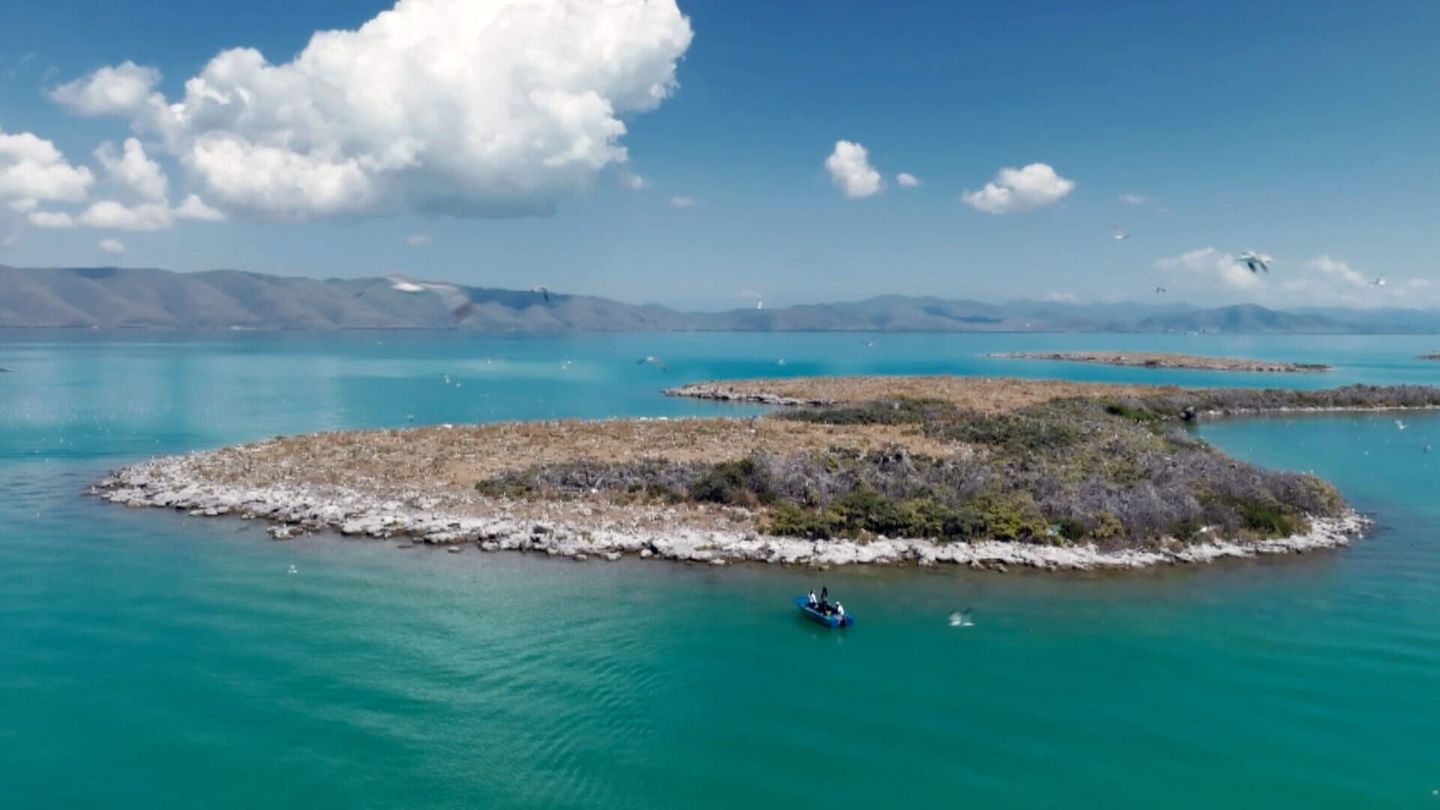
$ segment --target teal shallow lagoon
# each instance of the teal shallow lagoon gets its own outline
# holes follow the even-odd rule
[[[1207,423],[1203,435],[1243,458],[1270,465],[1316,470],[1379,520],[1374,535],[1341,552],[1177,570],[1091,577],[906,570],[829,571],[822,579],[865,619],[854,633],[838,634],[804,623],[788,601],[820,575],[755,566],[718,570],[652,563],[583,564],[515,555],[441,554],[327,537],[272,543],[255,524],[112,507],[78,495],[108,469],[138,458],[305,430],[493,419],[733,413],[735,408],[659,397],[659,387],[702,378],[825,373],[957,373],[1240,385],[1440,382],[1440,366],[1412,358],[1433,345],[1425,338],[1233,338],[1176,336],[882,335],[868,348],[858,335],[629,335],[521,338],[425,333],[173,336],[12,333],[1,344],[0,455],[0,781],[21,806],[653,806],[815,803],[844,807],[892,803],[1211,806],[1222,801],[1294,806],[1436,806],[1440,728],[1440,547],[1436,538],[1436,416],[1346,415]],[[989,351],[1131,347],[1336,363],[1329,375],[1215,374],[992,360]],[[977,626],[952,630],[945,615],[973,607]],[[634,362],[649,353],[665,357],[667,373]]]

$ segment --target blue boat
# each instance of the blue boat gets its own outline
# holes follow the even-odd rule
[[[811,620],[831,628],[849,627],[855,625],[855,617],[848,613],[842,618],[833,614],[829,615],[822,614],[818,609],[810,606],[807,596],[795,596],[794,601],[795,605]]]

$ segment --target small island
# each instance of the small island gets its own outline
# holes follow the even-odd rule
[[[1016,352],[990,354],[992,358],[1073,362],[1132,367],[1273,373],[1322,372],[1331,370],[1330,366],[1325,364],[1214,357],[1169,353],[1106,351],[1057,351],[1053,352]]]
[[[951,377],[859,377],[714,382],[672,389],[670,395],[783,404],[762,416],[505,423],[307,434],[147,461],[118,470],[93,490],[113,503],[179,509],[198,516],[236,515],[269,520],[277,540],[323,530],[463,549],[531,551],[580,559],[660,558],[721,565],[741,561],[808,565],[953,563],[998,568],[1018,564],[1050,569],[1132,568],[1343,546],[1366,525],[1331,485],[1311,475],[1263,469],[1227,456],[1185,429],[1186,422],[1211,416],[1306,411],[1432,408],[1440,406],[1440,388],[1354,386],[1322,391],[1212,389]]]

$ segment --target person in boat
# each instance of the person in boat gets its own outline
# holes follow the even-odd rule
[[[818,601],[815,593],[813,589],[811,589],[808,595],[808,607],[814,608],[818,606]]]
[[[820,611],[822,615],[828,615],[831,611],[831,607],[828,601],[828,586],[822,586],[822,588],[817,608]]]
[[[845,612],[842,604],[838,602],[835,605],[835,614],[838,618],[841,624],[843,625],[845,621]]]

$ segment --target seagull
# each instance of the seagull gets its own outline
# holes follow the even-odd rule
[[[763,300],[756,300],[755,310],[764,310],[764,304]]]
[[[866,338],[863,344],[867,347],[873,347],[877,344],[874,338]]]
[[[1117,241],[1122,241],[1127,240],[1130,236],[1129,234],[1118,226],[1112,226],[1113,234],[1113,239]]]
[[[287,573],[292,574],[297,574],[298,570],[297,565],[291,564],[289,568]]]
[[[1394,422],[1397,429],[1402,431],[1407,429],[1408,425],[1401,420],[1398,419]]]
[[[1155,294],[1165,294],[1167,291],[1165,287],[1161,286],[1157,286],[1155,289]]]
[[[785,359],[783,357],[777,359],[777,365],[781,366],[785,366],[787,364]]]
[[[1248,250],[1237,257],[1238,261],[1244,264],[1253,274],[1263,271],[1268,274],[1269,270],[1269,265],[1274,262],[1273,258],[1267,255]]]
[[[663,371],[666,367],[665,363],[658,357],[653,355],[649,355],[636,362],[637,364],[646,365],[652,365]]]
[[[949,626],[954,627],[964,628],[967,627],[973,627],[974,623],[971,617],[971,610],[967,608],[965,611],[955,611],[949,614]]]
[[[538,285],[530,289],[532,293],[541,295],[544,300],[547,304],[550,300],[550,296],[548,288],[542,285]]]
[[[433,293],[438,295],[457,321],[463,320],[473,313],[474,303],[467,290],[457,285],[440,282],[422,282],[412,280],[402,275],[387,275],[384,280],[391,290],[411,295]],[[372,283],[359,291],[355,297],[363,296],[375,285]]]
[[[1381,275],[1369,282],[1371,286],[1377,286],[1375,287],[1385,286],[1387,282],[1385,276]]]

